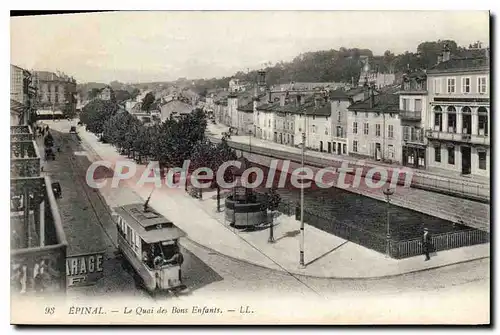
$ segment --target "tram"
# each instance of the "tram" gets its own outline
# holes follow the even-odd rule
[[[183,261],[183,256],[179,248],[179,238],[185,236],[185,233],[166,218],[148,206],[146,200],[146,204],[131,204],[114,208],[117,218],[117,229],[118,251],[122,253],[125,262],[133,268],[136,284],[151,293],[164,291],[177,292],[187,292],[187,287],[182,283],[181,268]]]

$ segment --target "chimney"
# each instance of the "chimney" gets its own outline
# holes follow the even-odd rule
[[[298,106],[302,104],[302,96],[299,94],[297,94],[296,97],[296,105]]]
[[[271,89],[270,91],[269,89],[268,94],[268,103],[271,103],[272,101]]]
[[[369,92],[369,107],[372,108],[374,107],[374,89],[373,84],[371,87],[370,85]]]
[[[370,96],[370,92],[369,92],[370,90],[368,86],[366,85],[363,86],[364,99],[362,100],[367,100]]]
[[[450,60],[450,50],[447,44],[445,44],[444,47],[443,52],[442,61],[445,62]]]
[[[280,95],[280,106],[284,106],[285,104],[285,98],[286,98],[284,94]]]

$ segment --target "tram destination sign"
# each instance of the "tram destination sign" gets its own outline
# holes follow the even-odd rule
[[[68,256],[66,259],[66,269],[67,287],[74,287],[94,285],[97,281],[103,277],[103,268],[104,252],[98,252],[96,253],[83,254],[74,256]]]

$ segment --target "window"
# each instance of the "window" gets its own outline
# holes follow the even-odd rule
[[[316,133],[316,127],[314,124],[312,127],[312,132],[315,133]]]
[[[484,170],[486,170],[486,151],[480,151],[478,152],[479,164],[479,169]]]
[[[441,78],[435,78],[434,81],[434,85],[435,93],[439,94],[442,93],[441,86]]]
[[[336,131],[337,129],[337,133],[336,136],[339,137],[343,137],[343,128],[341,126],[337,126]]]
[[[407,111],[409,110],[409,99],[402,99],[402,110]]]
[[[369,134],[369,125],[368,123],[364,123],[364,134],[367,135]]]
[[[447,93],[455,93],[455,78],[448,78],[447,81]]]
[[[415,111],[417,112],[421,112],[422,110],[422,100],[420,99],[415,99]]]
[[[436,145],[435,147],[434,145],[434,161],[440,163],[441,161],[441,147],[440,145]]]
[[[357,134],[357,122],[353,122],[353,134]]]
[[[453,165],[455,164],[455,148],[453,147],[448,147],[448,164]]]
[[[393,159],[394,157],[394,146],[392,145],[388,145],[388,148],[389,158]]]
[[[343,154],[347,154],[347,149],[346,144],[343,144]]]
[[[388,125],[388,138],[393,138],[394,134],[394,126],[392,125]]]
[[[488,119],[487,115],[478,114],[478,132],[480,136],[487,136],[488,134]]]
[[[268,127],[271,127],[271,120],[268,120]]]
[[[462,78],[462,93],[470,93],[470,81],[471,79],[467,77],[463,77],[465,78]]]
[[[485,77],[478,77],[478,93],[484,94],[487,93],[487,78]]]
[[[367,112],[365,112],[365,117],[368,118],[369,117],[369,113]]]
[[[378,138],[380,135],[380,131],[381,127],[380,124],[376,124],[376,134],[375,134]]]
[[[353,142],[353,152],[358,152],[358,142],[359,141],[355,140]]]
[[[329,128],[325,127],[325,135],[328,135],[328,129]]]
[[[313,120],[315,120],[315,115],[313,115]]]
[[[341,113],[339,110],[338,115],[338,119],[337,117],[338,122],[341,122]]]

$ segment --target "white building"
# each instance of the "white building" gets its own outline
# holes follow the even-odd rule
[[[391,93],[382,93],[375,95],[372,87],[368,99],[352,104],[348,109],[348,141],[349,145],[348,152],[350,155],[363,157],[388,162],[401,163],[402,152],[401,151],[401,127],[399,115],[399,99],[398,95]]]
[[[428,161],[427,142],[425,135],[425,130],[427,126],[429,117],[428,112],[427,81],[426,73],[422,71],[406,74],[403,78],[403,83],[399,92],[400,98],[400,115],[402,131],[403,135],[401,144],[402,148],[402,164],[414,168],[426,168],[426,162]]]
[[[430,113],[427,135],[429,142],[429,168],[439,168],[465,175],[472,174],[486,177],[490,176],[490,82],[489,50],[485,50],[484,56],[473,58],[451,59],[449,51],[445,50],[441,62],[427,72],[427,84],[429,93]]]

